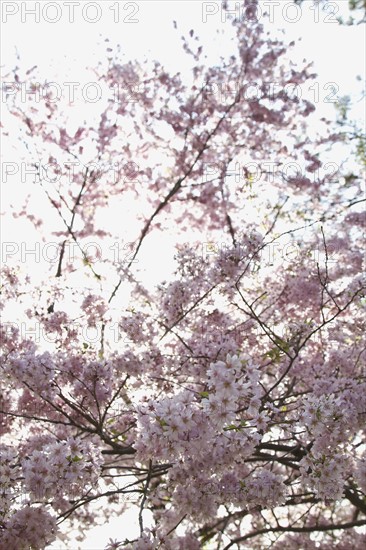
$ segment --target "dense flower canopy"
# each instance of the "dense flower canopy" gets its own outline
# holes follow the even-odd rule
[[[83,121],[71,132],[70,118],[77,116],[48,93],[22,101],[20,93],[9,90],[7,119],[1,131],[23,151],[18,165],[7,163],[8,185],[21,178],[20,165],[34,171],[21,208],[12,215],[34,226],[38,236],[38,272],[29,268],[17,243],[6,243],[2,273],[2,300],[0,547],[10,550],[43,549],[77,531],[81,538],[94,521],[135,509],[139,535],[134,541],[123,534],[105,541],[105,548],[195,550],[200,548],[303,549],[361,548],[365,511],[365,453],[361,438],[365,408],[365,286],[361,234],[366,220],[362,205],[362,174],[330,162],[332,147],[346,147],[345,136],[324,119],[315,133],[311,121],[318,120],[314,104],[293,92],[314,77],[309,64],[299,67],[291,61],[291,46],[271,37],[264,24],[254,18],[232,20],[232,53],[217,66],[206,66],[203,48],[193,30],[182,44],[193,65],[190,75],[171,74],[155,61],[121,63],[116,55],[94,70],[101,87],[119,92],[112,101],[98,103],[98,126]],[[176,240],[175,268],[157,284],[144,284],[143,258],[148,246],[156,246],[154,262],[160,263],[159,237],[167,234]],[[14,70],[15,85],[35,86],[33,72]]]

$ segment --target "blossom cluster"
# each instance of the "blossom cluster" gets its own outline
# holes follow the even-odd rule
[[[4,445],[0,447],[0,506],[1,514],[3,518],[8,514],[12,504],[12,493],[19,482],[21,477],[21,470],[15,450]]]
[[[351,472],[351,463],[350,456],[343,451],[348,449],[341,445],[347,433],[349,437],[362,427],[362,416],[365,409],[365,400],[363,384],[353,384],[349,381],[347,385],[355,386],[352,389],[348,388],[324,395],[316,395],[317,391],[315,386],[315,395],[307,397],[304,401],[304,405],[301,419],[304,423],[308,432],[313,438],[311,449],[300,461],[300,467],[303,482],[310,485],[320,498],[331,500],[341,499],[343,493],[345,481]],[[333,385],[333,389],[340,385],[335,381]],[[332,389],[328,380],[327,385],[328,389]],[[359,466],[363,461],[357,460]],[[319,384],[321,390],[322,383]]]
[[[101,457],[100,450],[90,442],[84,442],[70,437],[68,440],[57,442],[44,446],[41,451],[35,450],[28,456],[22,460],[22,468],[24,479],[23,483],[26,490],[36,500],[57,497],[62,494],[81,495],[91,488],[98,480],[100,471]]]
[[[0,531],[0,541],[1,547],[10,550],[27,550],[30,548],[34,548],[38,550],[43,550],[56,539],[57,527],[56,520],[43,506],[27,506],[14,512],[5,524],[5,529]]]
[[[81,306],[82,309],[86,315],[87,321],[89,327],[95,327],[97,323],[101,320],[107,311],[108,307],[104,300],[100,297],[95,295],[90,294],[85,297]]]
[[[0,532],[0,548],[8,547],[15,550],[27,550],[32,547],[41,550],[53,541],[57,530],[56,519],[44,506],[38,506],[38,502],[51,503],[53,508],[63,510],[70,499],[80,498],[94,488],[100,476],[100,467],[102,463],[102,456],[99,449],[89,441],[84,441],[71,437],[62,441],[55,441],[41,445],[42,441],[38,438],[30,439],[28,447],[29,451],[23,458],[18,458],[13,448],[2,446],[0,450],[0,499],[2,514],[3,528]],[[19,503],[18,495],[28,495],[27,499],[22,498]],[[37,447],[41,446],[41,450],[32,449],[33,445]]]
[[[314,490],[318,497],[324,500],[336,500],[341,499],[343,495],[345,479],[349,475],[350,463],[349,459],[346,455],[338,453],[333,453],[333,457],[324,455],[316,457],[310,453],[300,461],[300,470],[302,474],[302,479],[305,485],[309,485],[312,490]]]
[[[33,349],[20,354],[16,352],[11,352],[5,365],[6,372],[16,379],[21,381],[25,384],[29,386],[32,390],[46,398],[52,397],[52,384],[55,377],[56,367],[54,360],[49,352],[45,352],[37,355]]]

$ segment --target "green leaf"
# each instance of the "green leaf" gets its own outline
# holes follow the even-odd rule
[[[239,428],[236,425],[232,424],[223,428],[225,430],[223,431],[236,430]]]
[[[74,456],[73,458],[72,455],[69,455],[66,457],[69,462],[78,462],[82,460],[82,457]]]
[[[72,459],[72,462],[78,462],[82,460],[82,457],[76,456],[75,455]]]
[[[156,419],[159,423],[162,426],[166,426],[167,424],[167,422],[163,419],[158,416],[157,415]]]

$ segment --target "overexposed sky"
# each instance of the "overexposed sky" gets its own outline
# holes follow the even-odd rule
[[[186,56],[180,53],[180,36],[193,28],[201,39],[209,62],[218,61],[219,56],[227,47],[229,33],[224,33],[230,23],[223,22],[219,2],[203,2],[199,0],[148,0],[135,2],[109,1],[90,2],[83,0],[74,3],[74,22],[68,22],[71,6],[67,7],[68,2],[39,2],[39,22],[35,22],[35,16],[27,12],[32,10],[37,2],[2,2],[2,65],[11,68],[17,63],[17,52],[23,66],[31,67],[36,64],[41,72],[58,81],[62,78],[82,80],[86,66],[92,67],[105,52],[103,41],[108,37],[112,46],[119,45],[127,60],[146,56],[158,59],[169,69],[183,71],[187,66]],[[283,28],[288,38],[295,39],[301,37],[300,55],[314,61],[322,83],[333,81],[339,85],[341,95],[350,91],[356,74],[360,74],[364,69],[362,46],[365,42],[364,26],[340,27],[331,12],[320,8],[318,13],[312,8],[312,0],[305,0],[301,8],[291,8],[292,0],[271,0],[273,17],[272,29]],[[338,0],[331,3],[339,9],[337,15],[345,11],[349,0]],[[101,18],[94,23],[85,20],[82,13],[86,5],[83,15],[91,20]],[[270,3],[261,1],[263,11]],[[173,27],[172,20],[177,20],[178,30]],[[100,14],[92,5],[100,5]],[[58,17],[59,21],[53,23],[48,22]],[[51,4],[58,4],[59,12]],[[223,32],[216,36],[216,28]],[[241,17],[245,17],[246,13],[238,12]],[[217,13],[211,13],[217,5]]]

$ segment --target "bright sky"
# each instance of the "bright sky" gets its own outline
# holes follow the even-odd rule
[[[195,0],[119,2],[113,1],[81,2],[1,2],[2,16],[2,68],[5,76],[18,64],[27,69],[37,65],[39,71],[47,80],[60,83],[74,81],[79,82],[83,85],[91,80],[90,73],[86,68],[95,66],[105,51],[104,39],[108,38],[113,49],[119,45],[126,61],[130,59],[155,58],[172,71],[184,73],[189,67],[190,60],[182,53],[180,36],[193,28],[203,44],[209,63],[218,63],[220,54],[228,50],[229,33],[215,33],[216,29],[224,32],[230,23],[221,22],[220,2],[203,2]],[[338,89],[336,96],[351,95],[357,101],[360,97],[362,82],[356,79],[359,74],[364,81],[364,60],[365,32],[363,26],[339,26],[333,19],[332,12],[338,11],[337,15],[345,11],[348,0],[340,0],[330,3],[334,6],[327,11],[311,9],[313,2],[306,0],[301,8],[294,8],[293,3],[286,0],[272,1],[274,20],[271,26],[273,33],[278,29],[284,29],[286,39],[302,38],[294,55],[314,62],[314,68],[318,75],[320,116],[334,116],[334,103],[324,103],[325,97],[332,92],[332,88],[323,88],[329,83],[334,83]],[[116,519],[108,526],[91,529],[85,542],[76,547],[85,550],[101,550],[110,536],[121,540],[127,536],[137,536],[137,525],[133,526],[128,516]],[[165,278],[167,265],[171,260],[175,241],[164,247],[156,242],[151,249],[162,248],[166,251],[166,258],[156,263],[155,254],[145,254],[147,269],[154,282]],[[363,117],[362,102],[357,102],[354,107],[354,116]],[[4,187],[5,203],[12,201],[11,187]],[[35,16],[28,12],[35,8],[35,4],[39,4],[40,20],[36,23]],[[10,225],[12,238],[16,240],[18,221]],[[74,23],[68,22],[71,6],[74,6]],[[19,240],[24,241],[24,228],[19,232]],[[63,548],[59,543],[49,547],[54,550]],[[177,20],[178,32],[174,29],[173,20]],[[306,90],[312,100],[314,91]],[[165,267],[162,276],[158,266]],[[94,24],[90,21],[99,18]]]
[[[39,22],[35,22],[35,15],[28,13],[37,2],[2,2],[2,64],[11,69],[17,63],[16,56],[18,51],[22,65],[30,68],[37,63],[41,73],[56,81],[72,80],[84,82],[83,77],[91,75],[84,70],[100,60],[104,39],[108,37],[112,46],[119,44],[127,60],[146,56],[156,58],[172,70],[184,71],[186,56],[180,55],[180,36],[193,28],[201,38],[209,61],[215,62],[227,46],[228,33],[215,36],[215,29],[225,30],[229,24],[221,21],[220,3],[195,0],[165,1],[148,0],[136,2],[111,1],[90,2],[81,0],[81,2],[40,2]],[[355,76],[363,71],[362,55],[365,33],[363,25],[339,28],[331,11],[338,9],[337,15],[345,12],[348,0],[331,1],[332,10],[312,9],[312,0],[305,0],[301,8],[294,8],[293,3],[286,0],[272,1],[273,28],[284,28],[288,38],[302,38],[299,48],[300,56],[315,61],[315,67],[319,74],[319,83],[335,82],[339,87],[339,95],[351,92],[354,88]],[[68,22],[71,7],[65,4],[74,4],[74,23]],[[100,18],[96,23],[88,22],[83,19],[83,9],[89,20]],[[173,26],[173,19],[178,22],[178,33]],[[262,0],[263,9],[271,3]],[[92,5],[99,5],[100,13]],[[58,17],[59,22],[48,22]],[[55,9],[54,4],[59,5],[59,12]],[[238,12],[244,18],[246,13]],[[115,23],[115,17],[121,21]]]

